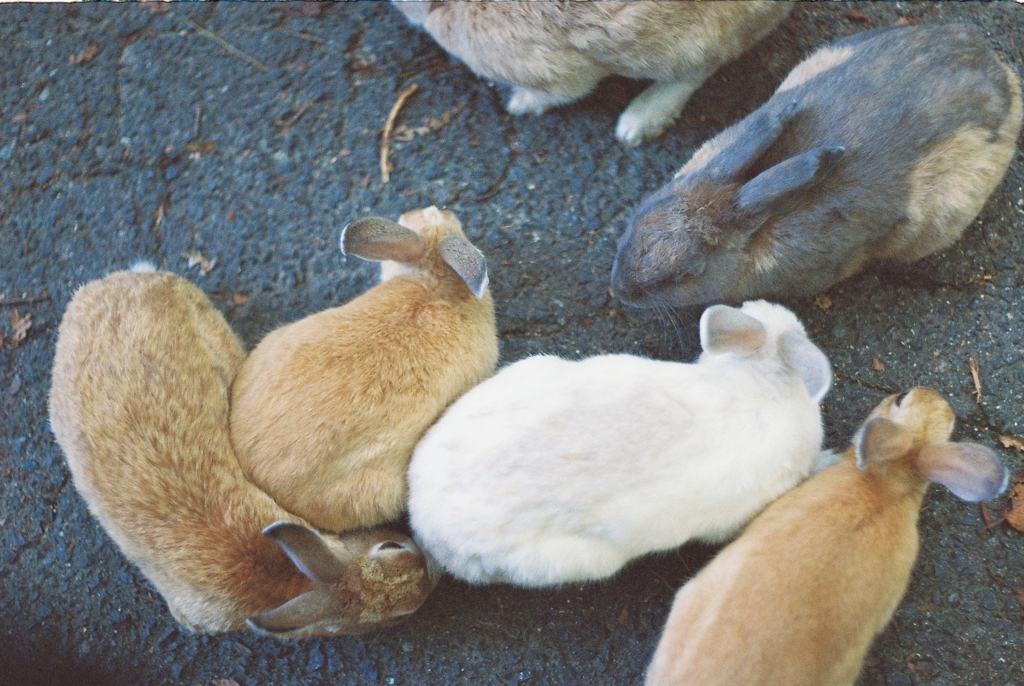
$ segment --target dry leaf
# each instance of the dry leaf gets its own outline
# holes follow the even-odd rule
[[[975,389],[974,394],[979,405],[982,397],[980,377],[980,370],[978,362],[973,358],[969,358],[969,369],[971,373]]]
[[[628,619],[629,615],[628,607],[624,607],[619,616],[617,617],[616,622],[617,625],[622,626],[625,624]]]
[[[99,47],[97,43],[93,42],[88,44],[82,52],[69,58],[69,63],[75,65],[82,64],[91,61],[99,52]]]
[[[1009,510],[1004,511],[1004,518],[1013,528],[1020,532],[1024,533],[1024,483],[1018,481],[1009,495],[1008,500],[1011,506]]]
[[[232,300],[233,305],[238,306],[244,305],[250,301],[250,296],[245,293],[240,292],[233,295]]]
[[[862,12],[855,10],[850,10],[845,13],[846,18],[852,21],[873,25],[877,23],[875,20]]]
[[[236,680],[228,678],[222,678],[218,679],[213,679],[211,686],[240,686]]]
[[[1014,448],[1024,453],[1024,439],[1012,436],[1004,435],[999,435],[998,438],[999,442],[1006,448]]]
[[[882,371],[886,370],[886,365],[879,360],[875,357],[872,358],[871,368],[875,371]]]
[[[169,0],[151,0],[145,3],[150,13],[157,15],[164,14],[168,12],[170,8]]]
[[[197,152],[201,154],[210,154],[215,148],[215,143],[210,140],[199,143],[191,143],[185,146],[185,151],[190,152]]]
[[[915,25],[921,22],[918,17],[900,17],[896,23],[902,25]]]
[[[11,119],[12,123],[19,123],[27,120],[28,116],[28,112],[22,112],[17,114]]]
[[[26,313],[23,318],[19,314],[17,308],[11,313],[10,320],[10,324],[14,333],[12,338],[12,342],[15,347],[27,337],[27,334],[32,324],[32,317],[31,313]]]
[[[817,294],[815,298],[814,302],[817,307],[822,310],[827,310],[833,306],[833,302],[829,295],[823,294]]]
[[[216,265],[216,258],[208,259],[198,251],[194,251],[189,253],[182,253],[182,256],[188,260],[188,267],[199,266],[200,275],[207,275]]]

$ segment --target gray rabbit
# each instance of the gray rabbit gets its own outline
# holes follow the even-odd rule
[[[957,24],[913,27],[894,27],[856,34],[819,50],[797,66],[762,107],[704,144],[668,184],[642,201],[619,243],[612,275],[613,290],[623,301],[640,306],[659,304],[685,306],[769,296],[809,296],[858,272],[871,259],[911,262],[952,244],[975,217],[1004,174],[1013,155],[1022,117],[1020,80],[970,28]]]

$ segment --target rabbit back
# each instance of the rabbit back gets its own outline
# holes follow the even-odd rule
[[[662,637],[647,674],[646,686],[698,683],[710,686],[733,684],[824,684],[849,686],[855,682],[871,639],[887,625],[905,592],[919,545],[915,523],[923,490],[907,490],[884,508],[878,508],[880,483],[863,477],[849,455],[778,499],[677,594]],[[744,636],[743,648],[737,645],[735,636]]]
[[[463,285],[459,291],[438,281],[427,272],[393,277],[341,307],[320,312],[271,332],[248,357],[233,385],[232,438],[245,474],[291,512],[324,529],[337,532],[380,524],[397,518],[405,508],[405,473],[415,442],[449,403],[492,371],[498,355],[491,296],[476,299]]]
[[[55,355],[50,402],[50,424],[66,456],[76,488],[109,535],[165,596],[174,616],[187,626],[208,632],[244,627],[244,619],[284,602],[310,587],[276,545],[260,536],[260,529],[283,515],[273,502],[244,479],[235,461],[228,434],[229,383],[245,357],[236,337],[202,292],[184,280],[171,274],[118,272],[80,288],[71,301],[61,323]]]
[[[443,48],[465,62],[479,76],[562,96],[579,97],[605,76],[615,74],[635,78],[665,80],[679,78],[695,71],[708,74],[752,45],[790,11],[791,5],[785,2],[655,3],[436,3],[425,7],[420,3],[395,2],[396,6],[414,22],[422,26]]]
[[[523,585],[541,585],[607,577],[636,555],[680,545],[693,536],[715,541],[731,534],[767,502],[807,475],[818,453],[822,433],[817,409],[795,379],[792,388],[721,360],[691,366],[615,354],[574,362],[541,355],[509,366],[453,404],[417,447],[409,470],[411,523],[419,544],[453,574],[471,582],[507,581]]]

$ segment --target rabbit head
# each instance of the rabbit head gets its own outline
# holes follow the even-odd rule
[[[992,450],[978,444],[949,442],[955,419],[953,411],[946,400],[934,390],[916,387],[904,396],[890,395],[874,410],[855,436],[853,442],[858,468],[881,472],[892,478],[899,478],[923,491],[929,482],[940,483],[962,500],[976,502],[993,498],[1005,490],[1010,474]]]
[[[479,299],[484,297],[488,282],[486,261],[481,251],[471,244],[463,233],[461,224],[452,212],[440,210],[434,206],[402,214],[398,223],[378,217],[370,217],[354,221],[344,228],[341,238],[341,249],[344,254],[353,254],[364,259],[381,262],[381,282],[406,274],[425,272],[434,274],[441,283],[457,285],[460,281]]]
[[[280,638],[292,638],[331,634],[358,634],[397,624],[413,613],[432,591],[436,581],[423,563],[423,554],[409,536],[382,528],[349,532],[339,537],[321,535],[311,528],[295,522],[278,521],[264,529],[263,534],[277,543],[300,572],[312,582],[314,588],[273,609],[247,620],[247,624],[256,631]]]
[[[659,303],[682,307],[719,300],[739,301],[762,293],[761,283],[768,281],[779,257],[757,241],[759,231],[779,215],[794,207],[810,189],[822,181],[846,152],[842,146],[816,148],[766,167],[761,161],[795,114],[795,101],[782,108],[762,109],[707,142],[669,183],[645,199],[636,210],[619,242],[612,273],[612,291],[625,303],[647,307]]]
[[[795,314],[783,306],[761,300],[745,302],[739,309],[723,305],[714,305],[705,310],[700,319],[701,361],[725,355],[731,355],[760,360],[779,359],[799,376],[813,402],[819,404],[829,390],[832,376],[830,364],[826,355],[808,339],[803,326]]]

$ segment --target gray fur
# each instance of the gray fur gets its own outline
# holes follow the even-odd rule
[[[612,275],[613,290],[623,301],[643,307],[663,302],[682,307],[713,302],[737,302],[758,296],[810,296],[859,271],[870,259],[911,261],[950,245],[970,223],[1001,178],[1012,157],[1021,118],[1020,80],[1001,64],[993,51],[969,27],[952,25],[889,28],[857,34],[818,51],[794,69],[775,95],[756,111],[706,143],[667,185],[642,201],[619,243]]]

